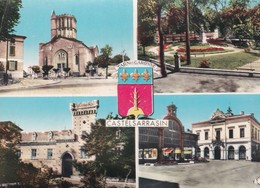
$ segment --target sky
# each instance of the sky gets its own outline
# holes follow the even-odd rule
[[[105,118],[111,111],[114,115],[118,114],[117,97],[113,96],[101,97],[85,97],[82,96],[78,97],[0,97],[0,121],[12,121],[26,132],[31,131],[42,131],[72,129],[72,118],[70,110],[70,103],[80,103],[95,100],[99,100],[99,106],[97,118]],[[257,120],[260,121],[260,94],[191,94],[193,95],[185,94],[171,94],[167,95],[154,95],[154,113],[150,117],[158,119],[162,119],[167,113],[167,106],[173,104],[177,105],[177,116],[180,120],[186,129],[191,129],[191,124],[202,121],[209,120],[211,116],[218,108],[223,112],[227,112],[228,107],[231,107],[233,114],[239,114],[242,110],[246,114],[254,113]]]
[[[99,50],[107,44],[111,46],[113,50],[113,56],[121,53],[125,50],[126,55],[133,59],[134,44],[133,7],[133,0],[56,0],[22,0],[22,5],[23,7],[20,11],[21,18],[19,23],[15,28],[15,34],[26,36],[24,47],[24,68],[25,68],[31,65],[38,65],[38,49],[39,43],[45,43],[51,40],[50,21],[52,11],[55,11],[56,15],[67,14],[71,14],[75,16],[77,20],[77,39],[84,42],[88,47],[98,45]]]

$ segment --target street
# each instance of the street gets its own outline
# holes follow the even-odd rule
[[[146,181],[142,181],[142,178],[147,179],[158,180],[163,183],[168,183],[172,182],[172,188],[176,187],[185,188],[191,188],[195,187],[202,188],[253,188],[260,187],[257,183],[254,183],[254,180],[260,176],[260,163],[247,161],[211,161],[208,163],[201,163],[166,166],[149,166],[139,165],[139,171],[140,183],[139,188],[145,188]],[[158,181],[157,182],[157,188],[163,187],[158,185]]]
[[[7,85],[0,85],[0,96],[54,96],[73,95],[102,96],[117,95],[117,79],[110,77],[108,79],[100,78],[94,78],[94,79],[83,77],[73,77],[64,79],[52,80],[32,79],[27,78],[22,80],[18,83]],[[212,75],[189,73],[171,73],[165,78],[156,77],[154,80],[154,93],[231,93],[237,92],[248,93],[260,93],[260,79],[258,78],[247,77],[229,76]]]
[[[155,93],[228,93],[232,92],[260,93],[260,78],[254,78],[234,76],[207,75],[207,74],[183,73],[171,73],[173,74],[168,74],[167,78],[163,78],[155,79],[154,82]]]

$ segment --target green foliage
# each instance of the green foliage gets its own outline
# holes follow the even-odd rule
[[[242,52],[238,52],[240,53],[234,53],[230,54],[213,56],[208,56],[207,58],[209,62],[210,60],[210,66],[211,68],[222,69],[227,69],[231,70],[236,69],[236,68],[252,62],[258,59],[259,59],[260,56],[248,53]],[[192,62],[190,66],[193,67],[199,67],[199,63],[205,59],[205,57],[193,57],[191,62]]]
[[[5,68],[3,63],[1,61],[0,63],[0,71],[5,71]]]
[[[54,68],[53,71],[57,74],[58,73],[60,69],[58,68]]]
[[[106,57],[107,56],[101,55],[97,57],[94,59],[94,64],[98,64],[99,67],[103,68],[107,68],[109,64],[111,61],[111,59]]]
[[[138,42],[141,47],[142,45],[143,51],[142,49],[143,55],[145,55],[145,47],[146,47],[155,43],[156,27],[155,16],[156,18],[156,1],[154,0],[143,0],[138,2]]]
[[[103,185],[104,176],[114,177],[125,178],[129,172],[133,172],[129,176],[135,178],[135,144],[134,129],[128,128],[119,128],[105,127],[105,119],[99,119],[96,123],[91,125],[91,133],[83,135],[82,139],[84,139],[86,143],[84,146],[84,148],[89,156],[95,156],[95,161],[86,163],[76,163],[75,167],[79,170],[84,177],[82,180],[86,186],[92,182]]]
[[[107,44],[104,48],[101,48],[101,55],[95,58],[94,60],[94,64],[98,64],[98,66],[102,68],[106,68],[106,79],[108,76],[108,66],[111,60],[110,56],[112,55],[112,47]]]
[[[123,62],[123,56],[120,54],[116,55],[112,58],[112,63],[114,64],[118,64]],[[127,56],[125,55],[124,55],[124,61],[127,61],[131,59]]]
[[[47,167],[46,165],[42,165],[41,169],[39,169],[35,167],[30,163],[25,163],[22,162],[19,164],[19,168],[17,172],[19,178],[19,182],[22,187],[31,188],[38,188],[49,187],[50,183],[50,179],[53,177],[53,173],[52,169]]]
[[[10,34],[10,33],[14,32],[14,29],[13,29],[17,24],[20,18],[20,14],[19,12],[22,7],[22,1],[20,0],[1,0],[0,7],[0,39],[4,39],[9,38]]]
[[[63,72],[64,70],[67,74],[70,70],[70,68],[63,68]]]
[[[5,142],[14,144],[20,141],[21,135],[20,131],[22,130],[16,125],[10,121],[5,121],[7,122],[0,122],[0,140],[3,139],[5,140]],[[1,142],[0,144],[1,146]]]
[[[100,52],[101,50],[101,55],[106,56],[104,57],[109,58],[112,54],[112,47],[107,44],[106,43],[105,47],[101,48]]]
[[[84,183],[84,187],[87,188],[104,188],[106,183],[104,175],[102,174],[100,166],[98,162],[96,161],[89,161],[91,162],[83,163],[77,163],[75,166],[76,168],[80,173],[83,177],[81,180],[82,183]]]
[[[42,66],[42,69],[44,73],[48,74],[48,72],[54,67],[51,65],[46,65]]]
[[[36,168],[31,164],[21,162],[16,152],[17,148],[14,147],[16,143],[20,141],[21,135],[20,133],[21,129],[17,126],[11,122],[7,121],[8,122],[0,122],[0,140],[4,140],[0,145],[0,183],[14,183],[19,182],[21,187],[32,188],[40,188],[49,186],[49,180],[55,175],[52,169],[47,167],[46,165],[42,165],[41,169]]]
[[[46,65],[42,66],[43,73],[43,77],[46,77],[44,76],[48,77],[49,71],[54,67],[51,65]]]
[[[13,183],[17,182],[18,178],[17,174],[16,173],[19,168],[19,161],[18,157],[15,153],[14,149],[10,148],[5,148],[0,145],[0,183]]]
[[[35,65],[31,67],[33,71],[33,72],[37,74],[41,72],[40,69],[40,67],[36,65]]]

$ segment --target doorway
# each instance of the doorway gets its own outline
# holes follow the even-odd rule
[[[72,166],[73,159],[71,155],[72,154],[66,153],[62,156],[62,176],[66,177],[70,177],[73,173]]]
[[[216,160],[220,160],[221,158],[221,150],[219,146],[216,146],[214,150],[214,159]]]

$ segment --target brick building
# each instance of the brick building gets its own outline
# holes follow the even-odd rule
[[[73,15],[65,14],[60,15],[56,15],[53,10],[51,17],[51,40],[46,43],[39,43],[39,66],[47,65],[51,65],[58,69],[62,71],[66,68],[70,68],[70,75],[84,75],[86,71],[86,68],[89,63],[94,61],[94,59],[98,54],[98,50],[97,46],[89,47],[81,41],[77,40],[77,32],[76,23],[77,23],[76,19]]]
[[[1,72],[6,72],[14,78],[23,78],[23,74],[24,54],[24,41],[26,38],[25,36],[15,35],[11,35],[11,39],[10,39],[6,41],[1,41],[0,39],[0,64],[2,64],[4,68],[4,71]]]

